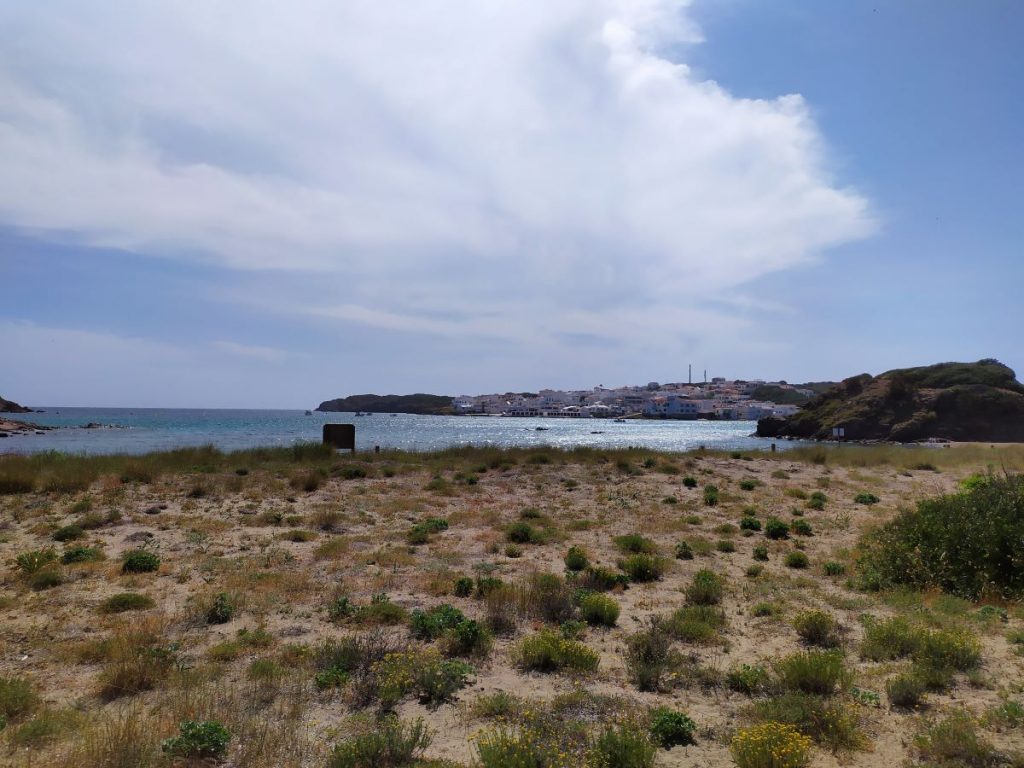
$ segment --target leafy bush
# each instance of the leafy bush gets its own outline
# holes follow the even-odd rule
[[[658,691],[662,689],[665,676],[679,665],[678,654],[672,650],[672,639],[662,624],[656,620],[652,620],[646,628],[627,637],[625,659],[626,669],[631,681],[642,691]]]
[[[721,602],[724,591],[724,581],[722,577],[708,569],[702,569],[695,574],[691,583],[686,589],[686,601],[692,605],[716,605]]]
[[[865,539],[863,556],[857,564],[865,586],[882,588],[903,584],[918,588],[936,587],[972,601],[991,594],[1014,600],[1024,595],[1024,552],[1018,544],[1024,537],[1024,474],[993,479],[969,490],[919,502],[916,509],[902,512],[893,520]]]
[[[807,520],[801,519],[797,519],[792,522],[791,527],[793,533],[802,536],[813,536],[813,530],[811,525]]]
[[[590,563],[586,552],[579,546],[571,546],[565,555],[564,562],[568,571],[575,572],[582,571],[588,567]]]
[[[590,747],[588,758],[592,765],[610,768],[653,768],[656,749],[649,735],[632,724],[624,724],[616,727],[605,728],[594,740]]]
[[[803,612],[795,616],[792,623],[800,638],[807,644],[828,648],[835,647],[839,643],[837,623],[832,616],[822,611],[812,610]]]
[[[335,746],[327,762],[328,768],[404,768],[411,765],[432,744],[432,735],[421,717],[410,723],[404,722],[391,715],[376,723],[373,730],[342,742]]]
[[[15,559],[15,564],[17,568],[23,576],[30,576],[43,568],[52,564],[57,560],[57,552],[51,547],[42,549],[26,551],[17,555]]]
[[[162,750],[172,756],[190,759],[220,759],[226,756],[231,736],[227,729],[217,721],[185,721],[180,724],[179,735],[162,741]]]
[[[624,573],[619,573],[600,566],[590,566],[582,572],[575,581],[581,588],[598,591],[607,591],[627,586],[630,578]]]
[[[761,720],[789,725],[816,742],[834,751],[856,749],[864,747],[865,737],[860,728],[857,712],[846,705],[842,699],[799,692],[792,692],[757,702],[754,706],[754,714]]]
[[[59,569],[52,567],[48,567],[34,573],[29,579],[29,585],[33,590],[40,591],[52,588],[63,584],[64,580]]]
[[[920,675],[911,672],[895,676],[886,682],[886,693],[892,706],[902,708],[915,708],[920,705],[927,687],[925,682]]]
[[[614,537],[613,541],[616,547],[624,553],[633,553],[654,554],[657,550],[656,544],[650,539],[638,534],[628,534]]]
[[[125,553],[122,560],[122,572],[127,573],[138,573],[153,572],[158,570],[161,561],[157,554],[147,549],[135,549]]]
[[[872,505],[877,503],[880,501],[879,497],[872,493],[868,492],[859,492],[854,498],[855,503],[865,505]]]
[[[751,478],[747,478],[740,481],[739,486],[742,490],[748,491],[752,491],[756,489],[760,484],[758,480]]]
[[[681,541],[676,544],[675,551],[675,558],[683,560],[692,560],[694,556],[693,549],[687,541]]]
[[[791,726],[775,722],[768,722],[740,730],[732,740],[730,751],[738,768],[804,768],[809,762],[810,739]]]
[[[711,605],[686,605],[676,610],[668,619],[663,621],[663,628],[676,639],[689,643],[708,644],[718,639],[718,630],[725,626],[726,622],[725,612]]]
[[[770,679],[767,669],[762,665],[741,664],[734,667],[727,673],[726,684],[731,690],[748,695],[753,695],[761,692],[767,688]]]
[[[509,542],[522,544],[533,543],[542,543],[545,539],[543,532],[524,521],[518,521],[511,524],[506,531],[506,537]]]
[[[145,610],[154,607],[155,601],[149,596],[137,593],[128,592],[113,595],[102,603],[100,607],[101,612],[110,614],[136,610]]]
[[[677,745],[688,745],[694,743],[694,735],[696,731],[696,723],[685,713],[665,707],[658,707],[651,712],[651,719],[649,728],[652,739],[660,746],[667,749]]]
[[[763,545],[754,546],[753,553],[753,559],[756,561],[769,561],[769,555],[768,548]]]
[[[811,509],[817,510],[819,511],[824,509],[826,504],[827,498],[823,492],[819,491],[814,491],[810,496],[806,506]]]
[[[212,601],[206,612],[206,621],[210,624],[222,624],[230,622],[234,616],[236,609],[234,602],[226,592],[219,592],[214,596]]]
[[[682,481],[683,485],[687,488],[697,488],[698,482],[695,477],[689,476],[685,476]]]
[[[446,632],[445,639],[446,652],[452,655],[469,656],[485,656],[490,650],[493,640],[492,634],[487,627],[475,620],[465,619]]]
[[[656,581],[662,577],[666,564],[662,558],[648,554],[632,554],[620,561],[618,565],[630,580],[638,583]]]
[[[789,538],[789,526],[781,520],[775,517],[770,517],[765,526],[765,534],[767,538],[774,540],[780,540]]]
[[[756,517],[750,516],[744,516],[741,520],[739,526],[741,530],[750,531],[761,531],[762,527],[761,522]]]
[[[83,529],[77,525],[68,525],[60,528],[52,534],[53,540],[60,542],[65,542],[82,538],[85,534]]]
[[[457,597],[468,597],[473,593],[474,587],[474,583],[472,578],[465,576],[457,578],[453,587],[453,595]]]
[[[775,668],[780,684],[785,690],[818,695],[829,695],[835,692],[836,688],[845,684],[848,679],[848,673],[845,667],[843,656],[839,651],[809,651],[792,654],[776,662]]]
[[[703,490],[703,500],[705,505],[713,507],[717,505],[719,501],[719,491],[717,487],[713,485],[706,485]]]
[[[828,561],[823,566],[823,570],[826,576],[836,577],[845,575],[846,571],[846,567],[841,563],[834,561]]]
[[[787,554],[784,562],[787,567],[795,569],[806,569],[809,565],[809,560],[807,556],[803,551],[797,550],[793,550]]]
[[[558,575],[549,573],[534,573],[521,593],[520,603],[527,613],[544,621],[558,623],[573,617],[575,610],[573,599],[574,591],[566,581]]]
[[[71,564],[100,561],[104,559],[103,551],[98,548],[79,545],[75,545],[65,549],[61,556],[61,563],[66,564]]]
[[[732,541],[727,539],[723,539],[716,542],[716,550],[723,553],[732,553],[736,551],[735,543]]]
[[[617,602],[611,597],[598,593],[592,593],[583,597],[579,604],[580,614],[585,621],[592,625],[614,626],[620,614],[620,608]]]
[[[901,659],[912,655],[920,646],[921,632],[903,617],[894,617],[880,621],[869,619],[865,621],[864,637],[861,646],[860,653],[862,658],[874,661],[884,661]]]
[[[447,530],[449,525],[446,519],[436,518],[428,518],[413,525],[406,537],[408,542],[413,545],[417,545],[425,543],[429,540],[430,535]]]
[[[414,609],[410,615],[410,632],[412,636],[422,640],[433,640],[439,638],[446,632],[467,619],[462,611],[446,603],[426,610]]]
[[[353,619],[358,623],[366,625],[376,625],[403,624],[407,619],[407,612],[403,607],[391,601],[387,594],[381,593],[372,596],[370,604],[358,607],[353,615]]]
[[[595,671],[599,663],[599,654],[582,643],[577,641],[567,640],[552,630],[543,630],[520,641],[513,654],[517,665],[522,669],[547,673],[565,670],[587,672]]]
[[[961,710],[951,714],[943,720],[928,726],[915,738],[915,745],[925,763],[936,768],[987,768],[1004,763],[993,746],[980,737],[974,720],[968,712]]]

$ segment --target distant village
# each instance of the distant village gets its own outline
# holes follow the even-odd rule
[[[703,383],[649,383],[643,386],[628,386],[611,389],[599,386],[589,390],[566,391],[547,389],[534,393],[510,393],[455,397],[452,404],[456,414],[519,417],[585,418],[644,418],[734,420],[757,420],[771,416],[784,417],[794,414],[800,407],[792,401],[802,402],[817,394],[814,389],[791,385],[784,382],[768,382],[761,380],[728,380],[718,377]],[[786,404],[755,397],[759,392],[785,393]]]

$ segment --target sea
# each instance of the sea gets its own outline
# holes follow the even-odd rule
[[[51,451],[80,454],[139,454],[188,446],[211,445],[225,451],[271,446],[288,446],[297,442],[320,441],[324,423],[350,423],[356,426],[356,450],[391,449],[427,451],[465,445],[501,447],[543,447],[573,448],[579,446],[607,448],[640,447],[665,451],[685,451],[703,446],[710,449],[754,451],[769,450],[773,440],[753,436],[756,421],[707,421],[571,419],[370,414],[358,416],[352,413],[307,413],[299,410],[182,409],[42,407],[42,412],[10,416],[16,419],[59,428],[39,434],[14,435],[0,440],[0,453],[33,453]],[[778,441],[779,450],[801,444],[794,441]],[[84,428],[88,424],[103,425],[96,428]]]

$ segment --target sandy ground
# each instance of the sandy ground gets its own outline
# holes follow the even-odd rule
[[[850,590],[846,578],[822,575],[826,560],[849,564],[861,533],[915,500],[952,490],[966,472],[827,467],[784,460],[664,457],[658,466],[621,468],[613,464],[524,464],[481,472],[475,485],[460,484],[456,471],[440,472],[448,482],[441,489],[427,490],[437,468],[404,465],[390,478],[375,464],[367,478],[331,477],[312,493],[292,488],[284,471],[160,477],[144,485],[103,477],[87,493],[0,496],[0,562],[4,563],[0,626],[0,676],[28,676],[51,709],[71,708],[87,719],[125,702],[104,703],[96,694],[103,663],[83,659],[75,649],[113,633],[118,621],[161,616],[189,666],[202,667],[209,647],[236,637],[240,628],[266,627],[276,644],[225,663],[215,685],[245,687],[247,666],[254,657],[275,655],[287,644],[314,644],[361,628],[332,622],[324,607],[341,589],[359,604],[382,592],[407,609],[451,602],[473,618],[484,615],[480,600],[446,595],[455,577],[488,568],[508,582],[521,581],[532,572],[564,573],[563,556],[572,543],[584,547],[593,561],[613,568],[619,555],[613,536],[638,532],[653,539],[671,563],[663,579],[614,594],[622,610],[616,627],[589,629],[584,641],[602,655],[597,673],[583,677],[522,673],[510,663],[510,647],[539,623],[526,620],[515,637],[500,637],[456,702],[431,710],[407,699],[397,708],[402,716],[425,718],[436,734],[427,756],[469,764],[475,756],[471,737],[489,724],[470,715],[471,703],[482,694],[503,690],[536,701],[581,688],[651,705],[685,709],[701,728],[697,745],[658,752],[656,766],[728,766],[730,735],[750,722],[750,698],[724,688],[681,687],[666,693],[640,693],[628,680],[623,660],[624,640],[650,617],[678,608],[694,572],[707,567],[726,577],[724,644],[681,648],[722,673],[738,664],[767,664],[802,647],[789,621],[798,611],[819,607],[839,620],[856,687],[880,693],[895,665],[863,662],[857,652],[863,614],[883,616],[902,610],[924,616],[942,615],[934,594],[901,603]],[[982,675],[929,698],[926,718],[961,708],[981,716],[1020,689],[1023,660],[1005,640],[1006,630],[1024,627],[1013,606],[1008,623],[969,623],[985,644]],[[892,710],[882,694],[879,706],[853,704],[867,739],[864,750],[835,754],[816,747],[811,765],[892,766],[914,759],[913,741],[923,714]],[[54,530],[80,519],[84,513],[111,519],[75,543],[102,546],[106,561],[63,568],[65,583],[39,592],[28,587],[13,565],[16,554],[50,545]],[[320,765],[352,712],[343,694],[320,693],[307,684],[302,695],[303,749],[267,762],[232,754],[231,765]],[[813,536],[777,541],[716,528],[737,522],[746,507],[790,521],[796,508],[813,527]],[[548,544],[523,544],[520,558],[505,556],[505,529],[531,507],[552,521],[554,532]],[[71,728],[53,743],[29,750],[0,746],[0,765],[54,764],[81,736]],[[222,589],[237,595],[241,608],[232,622],[212,626],[196,620],[195,600]],[[106,597],[134,590],[155,598],[155,609],[109,618],[97,610]],[[156,574],[122,575],[119,555],[143,542],[160,554],[162,565]],[[688,561],[671,557],[679,540],[734,541],[735,553],[712,551]],[[404,541],[410,525],[429,516],[446,518],[450,528],[415,548]],[[990,728],[984,735],[1003,751],[1024,749],[1020,730]],[[686,474],[722,490],[718,506],[704,506],[701,488],[684,488]],[[786,568],[782,559],[797,544],[808,554],[812,566],[803,572]],[[771,554],[760,577],[747,577],[754,546],[767,544]],[[169,707],[166,691],[156,690],[133,697],[153,708]],[[829,497],[824,511],[809,510],[801,497],[819,489]],[[750,608],[763,600],[779,604],[780,615],[756,618]],[[852,501],[861,490],[875,493],[881,501],[870,508]],[[295,530],[310,531],[311,541],[288,541]],[[759,481],[753,490],[740,489],[744,479]]]

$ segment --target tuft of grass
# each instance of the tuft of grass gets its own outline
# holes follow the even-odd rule
[[[378,722],[372,730],[341,742],[334,747],[327,761],[328,768],[404,768],[416,764],[419,757],[432,743],[432,734],[421,718],[411,722],[402,721],[394,716],[389,716]]]
[[[139,593],[127,592],[113,595],[102,603],[99,610],[103,613],[112,614],[138,610],[146,610],[155,607],[155,602],[151,597]]]
[[[17,722],[25,718],[38,708],[40,700],[29,681],[23,677],[0,677],[0,721],[7,722]]]
[[[838,625],[832,616],[822,611],[811,610],[799,613],[793,619],[792,624],[800,638],[807,644],[827,648],[833,648],[839,644]]]
[[[811,651],[793,653],[775,663],[775,670],[780,686],[787,691],[825,696],[833,693],[848,682],[849,676],[842,654],[836,650],[820,651]]]
[[[954,712],[942,720],[928,725],[915,737],[914,744],[922,759],[927,765],[939,768],[986,768],[1000,764],[1002,761],[993,746],[979,735],[976,723],[969,713],[963,710]]]
[[[158,570],[160,565],[160,557],[155,553],[147,549],[135,549],[127,552],[123,555],[122,562],[122,572],[127,573],[141,573],[154,572]]]
[[[513,657],[517,666],[523,670],[547,673],[564,671],[581,672],[592,672],[597,669],[599,662],[599,654],[580,642],[566,639],[556,632],[549,630],[544,630],[521,640],[514,650]]]
[[[703,568],[695,574],[691,583],[685,590],[687,603],[691,605],[702,606],[716,605],[720,603],[724,593],[724,579],[712,571]]]
[[[805,569],[809,567],[809,558],[802,550],[793,550],[787,554],[784,562],[787,567],[795,569]]]
[[[638,534],[629,534],[614,537],[613,542],[621,552],[626,553],[654,554],[658,551],[655,542],[648,538]]]
[[[667,567],[667,561],[660,557],[649,554],[632,554],[619,561],[619,567],[631,581],[640,583],[655,581],[660,579]]]
[[[616,625],[620,612],[620,608],[616,600],[606,595],[598,593],[593,593],[584,596],[579,603],[580,615],[589,624],[610,627]]]

